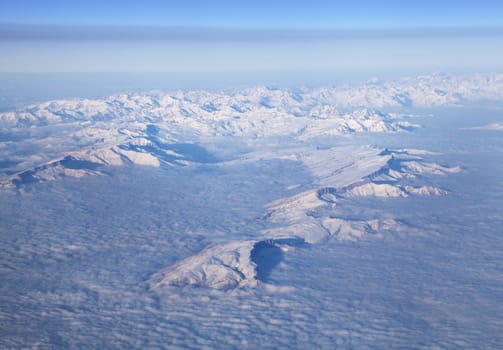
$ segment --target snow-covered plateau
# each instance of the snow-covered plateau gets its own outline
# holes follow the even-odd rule
[[[0,113],[0,210],[1,214],[0,295],[1,348],[206,348],[333,348],[334,344],[346,348],[456,347],[487,348],[500,344],[501,278],[503,271],[496,257],[503,242],[495,233],[503,223],[496,206],[501,203],[503,142],[491,130],[500,130],[503,93],[503,74],[481,74],[469,77],[434,74],[385,82],[370,82],[361,86],[307,87],[284,89],[261,86],[224,91],[135,92],[94,99],[55,100]],[[475,105],[491,102],[482,122],[468,121]],[[470,305],[479,304],[474,315]]]

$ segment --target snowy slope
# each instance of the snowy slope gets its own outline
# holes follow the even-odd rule
[[[256,266],[251,260],[251,252],[256,242],[252,241],[243,241],[241,242],[233,242],[209,247],[198,254],[185,259],[156,273],[150,280],[152,290],[159,290],[171,286],[191,286],[206,287],[220,289],[227,289],[246,286],[251,287],[255,286],[257,282],[255,278],[256,272]]]

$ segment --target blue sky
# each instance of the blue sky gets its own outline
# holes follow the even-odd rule
[[[293,0],[271,1],[260,0],[248,1],[204,1],[190,0],[178,1],[144,0],[101,1],[93,0],[82,1],[54,0],[3,0],[0,4],[0,20],[4,22],[25,23],[73,24],[156,25],[217,26],[232,27],[329,27],[391,27],[418,26],[464,26],[503,25],[503,6],[501,1],[433,1],[429,0],[417,1],[375,1],[363,0],[347,1],[319,0],[299,1]]]
[[[298,73],[302,75],[358,71],[364,71],[373,76],[389,70],[412,71],[501,71],[503,67],[503,1],[323,1],[319,0],[301,1],[127,1],[41,1],[1,0],[0,6],[0,72],[226,72],[246,75],[271,72]]]

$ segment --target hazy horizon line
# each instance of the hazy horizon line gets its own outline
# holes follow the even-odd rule
[[[468,37],[488,36],[493,37],[503,36],[503,26],[443,26],[377,27],[373,28],[339,27],[324,28],[312,27],[248,27],[204,26],[112,25],[79,25],[57,24],[9,23],[0,23],[0,40],[7,41],[121,41],[156,41],[189,42],[207,41],[220,42],[247,41],[294,41],[327,40],[405,38]]]

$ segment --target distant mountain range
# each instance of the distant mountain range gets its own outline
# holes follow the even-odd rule
[[[328,137],[359,132],[392,133],[411,130],[417,127],[406,114],[383,112],[391,108],[416,106],[421,107],[456,105],[479,100],[498,100],[503,98],[503,74],[487,75],[482,74],[469,77],[434,74],[388,82],[373,81],[360,86],[342,86],[285,90],[260,86],[223,92],[194,91],[166,93],[161,92],[121,94],[95,100],[83,99],[59,100],[28,106],[15,111],[0,113],[0,153],[3,159],[0,163],[0,183],[4,186],[16,186],[66,176],[100,175],[104,167],[131,164],[154,166],[218,162],[218,157],[207,150],[204,145],[230,137],[249,144],[261,140],[286,137],[299,141],[310,141],[322,136]]]

